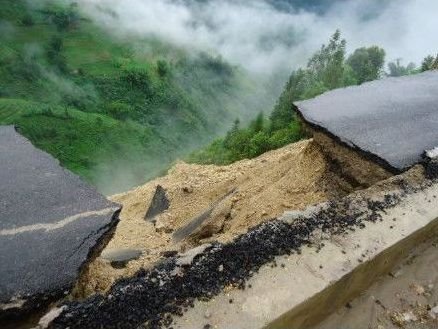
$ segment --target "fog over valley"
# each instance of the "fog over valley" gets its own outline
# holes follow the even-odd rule
[[[437,0],[94,0],[1,0],[0,29],[0,124],[19,126],[23,134],[39,147],[59,159],[62,165],[78,174],[107,194],[124,191],[165,173],[179,160],[196,163],[225,165],[240,160],[254,157],[305,138],[293,109],[294,102],[315,97],[330,90],[364,83],[385,77],[414,74],[435,68],[433,57],[423,61],[428,54],[436,57],[438,40]]]
[[[360,46],[375,45],[383,47],[387,52],[387,60],[402,58],[405,63],[412,62],[419,63],[426,53],[434,53],[438,38],[435,33],[435,41],[423,36],[432,36],[430,32],[438,30],[438,21],[436,17],[438,2],[433,0],[358,0],[346,1],[242,0],[234,1],[226,0],[186,1],[174,0],[132,0],[128,1],[108,0],[79,0],[80,4],[88,14],[113,33],[120,36],[154,36],[190,50],[201,50],[219,54],[232,63],[240,65],[253,72],[265,74],[284,70],[289,71],[304,64],[310,54],[320,47],[336,29],[340,29],[348,42],[348,49],[352,50]]]

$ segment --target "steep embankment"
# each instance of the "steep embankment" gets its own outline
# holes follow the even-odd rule
[[[340,197],[351,191],[351,187],[332,170],[317,146],[309,139],[263,155],[253,160],[244,160],[228,166],[221,167],[212,165],[204,166],[179,163],[169,171],[167,176],[154,180],[141,187],[124,194],[113,196],[112,200],[123,204],[121,220],[113,239],[106,250],[135,249],[143,253],[139,259],[129,262],[125,268],[119,269],[114,268],[106,261],[99,259],[91,266],[78,289],[79,295],[106,290],[116,278],[134,274],[138,269],[149,266],[164,256],[170,251],[181,251],[211,241],[229,241],[250,228],[282,214],[285,210],[304,209],[309,205]],[[159,214],[149,219],[145,218],[152,203]]]

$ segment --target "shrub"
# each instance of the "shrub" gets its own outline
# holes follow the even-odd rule
[[[250,158],[252,158],[262,154],[270,150],[271,149],[271,145],[269,140],[269,136],[265,131],[260,131],[257,133],[250,139],[249,144],[247,155]]]
[[[32,15],[28,14],[25,14],[21,20],[21,24],[24,26],[25,26],[29,27],[34,25],[35,23]]]
[[[158,60],[157,63],[157,72],[160,77],[164,77],[168,75],[170,72],[170,66],[167,61],[163,60]]]
[[[43,115],[49,117],[55,117],[55,115],[51,108],[49,107],[47,107],[45,108],[41,111],[42,116]]]
[[[67,64],[66,59],[62,52],[63,50],[63,39],[58,36],[54,36],[49,42],[49,43],[46,48],[46,53],[49,64],[53,65],[56,69],[57,68],[60,72],[65,73],[67,72]]]
[[[152,93],[152,80],[149,73],[146,69],[140,68],[130,68],[123,71],[122,80],[130,85],[131,89],[139,89],[147,93]]]
[[[132,110],[131,106],[127,104],[120,101],[116,101],[109,103],[106,107],[106,113],[108,114],[112,117],[116,119],[122,120],[126,120],[131,114]]]

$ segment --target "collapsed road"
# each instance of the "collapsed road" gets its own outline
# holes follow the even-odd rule
[[[69,294],[82,269],[99,254],[110,238],[118,222],[119,205],[109,201],[75,175],[62,168],[57,161],[48,154],[35,148],[29,141],[18,133],[13,126],[1,126],[0,131],[0,293],[0,323],[22,320],[25,316],[42,310],[51,303]]]
[[[168,259],[150,270],[140,270],[134,277],[120,280],[110,290],[106,296],[96,295],[82,302],[73,302],[65,304],[60,309],[62,313],[52,324],[51,328],[136,328],[144,324],[146,328],[172,327],[175,322],[193,307],[201,319],[182,327],[184,328],[203,327],[206,320],[202,311],[197,311],[198,304],[207,302],[221,294],[227,287],[238,290],[250,290],[247,294],[254,294],[247,282],[265,265],[271,263],[273,267],[279,267],[275,260],[277,256],[303,253],[302,248],[312,244],[316,250],[324,248],[324,243],[314,244],[312,236],[320,230],[326,234],[341,236],[364,228],[370,223],[376,223],[383,220],[382,214],[399,205],[417,192],[421,193],[435,183],[427,180],[421,183],[413,174],[414,178],[397,177],[386,184],[386,194],[371,197],[372,193],[353,195],[337,202],[328,203],[316,211],[307,214],[303,213],[292,220],[286,219],[276,219],[260,225],[228,244],[214,243]],[[219,329],[233,327],[221,313]],[[246,321],[246,315],[237,312],[237,321]],[[233,299],[229,299],[229,304],[234,304]]]
[[[404,129],[403,140],[415,142],[404,148],[395,142],[397,149],[391,150],[389,140],[401,139],[398,133],[400,122],[389,117],[407,118],[412,108],[419,108],[417,115],[433,119],[437,112],[431,88],[416,98],[414,94],[428,79],[435,79],[437,75],[427,73],[401,82],[395,79],[375,83],[403,85],[389,102],[384,97],[373,105],[383,113],[373,113],[367,118],[365,108],[350,106],[354,100],[363,101],[362,97],[378,99],[381,88],[373,88],[374,83],[332,92],[346,95],[345,105],[349,110],[339,109],[333,120],[321,110],[328,104],[319,99],[331,97],[329,93],[307,103],[297,103],[302,118],[314,138],[270,153],[252,161],[243,161],[227,167],[177,165],[167,176],[113,199],[125,205],[118,231],[108,246],[115,249],[106,253],[108,268],[113,261],[120,263],[114,271],[102,271],[99,275],[111,284],[90,294],[78,295],[55,304],[39,323],[38,328],[204,328],[310,328],[366,289],[376,280],[390,270],[414,245],[427,240],[438,232],[438,185],[435,129],[425,121],[424,140],[418,139],[418,124]],[[386,130],[375,140],[358,128],[362,134],[343,135],[335,129],[343,124],[359,127],[366,121],[370,131]],[[223,223],[198,239],[193,239],[194,223],[216,225],[216,221]],[[91,262],[76,288],[95,279]],[[191,233],[175,243],[174,234],[187,227]],[[151,240],[155,234],[159,237],[156,253],[151,254]],[[403,106],[398,99],[410,100],[409,106]],[[245,202],[253,198],[254,202],[245,207]],[[386,122],[389,127],[382,126],[379,118]],[[337,103],[341,109],[344,102],[340,99]],[[304,168],[315,169],[308,173]]]
[[[436,147],[438,143],[438,71],[432,71],[419,74],[397,78],[388,78],[367,83],[360,86],[340,89],[329,92],[313,99],[295,103],[299,113],[307,124],[316,130],[325,132],[331,137],[353,148],[365,156],[371,158],[376,162],[393,173],[399,173],[409,168],[422,160],[423,153]]]
[[[129,261],[124,268],[115,267],[104,257],[99,257],[91,264],[75,290],[75,297],[83,298],[96,293],[106,293],[117,279],[130,277],[143,268],[148,268],[172,254],[185,251],[197,246],[212,242],[229,242],[249,229],[278,216],[289,210],[303,210],[309,205],[316,204],[343,196],[351,192],[351,186],[330,169],[330,165],[324,158],[318,146],[310,139],[269,152],[255,159],[239,161],[228,166],[208,166],[189,164],[180,162],[170,169],[166,176],[159,177],[137,188],[122,194],[111,196],[111,200],[124,205],[116,231],[107,248],[111,250],[139,250],[143,253],[138,259]],[[153,205],[161,212],[151,219],[144,219]]]
[[[323,132],[324,138],[318,136],[314,141],[330,159],[337,173],[357,187],[356,191],[302,212],[297,211],[265,221],[229,242],[218,243],[214,241],[163,259],[151,267],[141,269],[133,276],[120,279],[103,295],[94,295],[81,302],[75,301],[62,304],[56,311],[50,328],[135,328],[139,327],[154,328],[166,327],[179,328],[222,328],[239,327],[244,328],[285,327],[308,328],[365,289],[382,275],[415,244],[435,234],[438,223],[436,161],[433,150],[438,140],[435,127],[428,122],[438,114],[432,85],[438,77],[438,73],[428,73],[414,77],[375,82],[358,87],[331,92],[340,98],[336,103],[340,109],[332,118],[322,111],[335,98],[328,93],[314,100],[297,104],[305,122],[315,132]],[[411,109],[420,118],[413,118],[424,124],[424,131],[418,123],[408,127],[401,126],[398,119],[411,117]],[[388,99],[379,95],[384,84],[390,85]],[[381,112],[366,116],[367,105]],[[376,134],[376,140],[359,126],[367,128]],[[366,106],[354,106],[355,101],[369,101]],[[346,165],[353,169],[347,172],[336,164]],[[425,139],[417,138],[420,130]],[[346,126],[346,135],[339,127]],[[343,289],[347,281],[349,289]],[[323,308],[318,300],[324,301]],[[429,159],[423,158],[427,152]],[[424,87],[425,91],[416,91]]]

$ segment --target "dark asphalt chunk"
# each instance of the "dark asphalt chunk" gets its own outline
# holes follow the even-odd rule
[[[217,206],[236,191],[236,189],[232,189],[232,190],[216,201],[206,210],[202,213],[190,221],[187,225],[180,228],[173,234],[173,238],[174,242],[179,242],[185,239],[203,224],[211,215]]]
[[[158,185],[157,187],[149,208],[145,216],[145,219],[148,220],[153,221],[154,217],[162,213],[168,209],[169,209],[170,205],[170,203],[167,197],[166,192],[163,188],[162,186]]]
[[[313,99],[296,103],[301,116],[311,125],[333,135],[350,146],[357,148],[376,157],[388,169],[394,172],[403,171],[417,163],[421,162],[424,151],[438,146],[438,72],[434,71],[400,78],[389,78],[367,83],[357,87],[352,87],[331,91]]]
[[[192,220],[185,226],[182,227],[176,231],[173,235],[173,241],[175,242],[179,242],[186,238],[198,228],[208,219],[214,210],[215,209],[215,205],[213,205],[205,211],[196,217]]]
[[[109,201],[73,174],[59,166],[58,162],[49,155],[37,149],[26,139],[17,133],[12,126],[2,126],[0,130],[0,321],[20,317],[24,314],[38,310],[69,292],[75,282],[80,271],[90,258],[94,257],[108,241],[118,221],[119,206]]]

